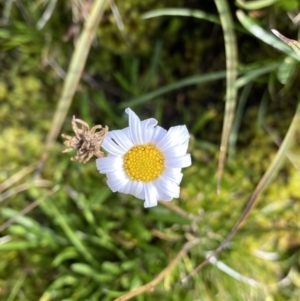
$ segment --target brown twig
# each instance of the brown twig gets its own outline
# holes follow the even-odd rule
[[[159,201],[159,203],[167,208],[172,211],[185,218],[192,220],[196,222],[199,222],[201,219],[201,217],[188,212],[187,212],[179,207],[167,201]]]

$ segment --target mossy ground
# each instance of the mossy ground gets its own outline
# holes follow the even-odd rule
[[[252,192],[273,159],[293,117],[299,96],[299,62],[295,62],[283,82],[279,68],[251,80],[252,87],[244,109],[238,112],[241,119],[234,157],[227,161],[222,181],[220,196],[216,192],[216,175],[224,110],[225,80],[221,79],[171,90],[167,93],[131,107],[143,118],[155,117],[164,128],[185,123],[192,135],[189,151],[193,159],[193,165],[185,170],[181,188],[181,198],[170,203],[187,212],[185,217],[172,208],[161,206],[145,210],[142,202],[129,195],[113,193],[106,186],[104,176],[99,174],[93,159],[85,165],[70,161],[71,154],[61,154],[64,147],[60,137],[52,148],[39,181],[34,178],[34,170],[6,188],[0,196],[1,202],[0,221],[1,225],[31,203],[43,197],[54,187],[55,192],[26,215],[18,219],[1,233],[0,256],[0,300],[18,300],[112,300],[126,292],[150,281],[176,256],[186,241],[199,237],[199,242],[153,291],[139,296],[135,300],[169,300],[173,301],[206,300],[300,300],[300,141],[298,132],[283,168],[263,194],[240,230],[218,258],[228,269],[209,264],[184,286],[180,280],[190,273],[210,252],[218,247],[238,219]],[[123,34],[119,31],[110,9],[106,10],[88,59],[83,76],[71,106],[62,132],[70,134],[73,114],[91,124],[103,124],[115,129],[127,126],[123,104],[166,85],[180,83],[184,78],[195,75],[202,75],[226,69],[222,29],[219,25],[190,17],[168,16],[144,20],[141,15],[147,11],[171,6],[197,9],[219,16],[213,3],[186,1],[141,1],[130,0],[116,2],[125,27]],[[40,1],[23,1],[22,8],[13,3],[7,24],[3,23],[0,29],[0,148],[0,183],[4,181],[40,159],[55,110],[75,42],[83,25],[83,16],[74,1],[59,2],[44,29],[37,30],[36,25],[45,9]],[[284,55],[250,35],[235,21],[238,39],[240,75],[247,76],[251,70],[276,63],[284,64]],[[271,17],[277,28],[292,36],[297,36],[298,29],[287,17],[287,10],[299,11],[299,6],[287,7],[280,3],[250,13],[257,13],[256,22],[265,29]],[[8,0],[0,4],[3,14]],[[233,16],[238,7],[232,5]],[[236,280],[228,270],[235,271]]]

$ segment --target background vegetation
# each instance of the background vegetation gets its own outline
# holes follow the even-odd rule
[[[96,11],[99,1],[7,0],[1,2],[0,53],[0,207],[0,300],[69,300],[112,300],[153,280],[177,255],[181,256],[151,291],[139,294],[135,300],[277,300],[300,300],[300,152],[299,119],[292,125],[291,137],[286,135],[299,102],[299,58],[295,51],[272,34],[271,29],[275,29],[291,39],[298,40],[300,4],[295,0],[227,1],[217,1],[169,0],[163,1],[145,0],[103,1],[103,16]],[[61,154],[64,147],[58,134],[71,132],[71,119],[73,115],[92,124],[108,125],[112,130],[127,126],[124,108],[129,106],[143,119],[154,116],[164,128],[185,123],[191,134],[190,149],[193,165],[184,170],[180,199],[145,210],[141,201],[131,196],[111,192],[105,184],[105,176],[98,174],[93,159],[85,165],[70,161],[71,154]],[[277,168],[284,157],[284,164],[278,173],[273,170],[264,183],[265,190],[237,233],[217,258],[212,256],[210,263],[187,280],[182,282],[211,252],[219,247],[238,220],[262,176],[274,161]],[[230,117],[234,118],[228,145],[228,152],[220,187],[221,193],[217,195],[217,175],[220,146],[224,119],[230,124]],[[90,21],[94,11],[97,20],[91,47],[83,42],[81,33],[92,33],[93,29],[83,25]],[[282,141],[293,142],[292,147],[277,153]],[[88,54],[86,63],[79,49]],[[231,52],[236,45],[238,58]],[[78,75],[79,85],[73,77]],[[82,75],[78,66],[83,65]],[[44,165],[38,164],[43,157]]]

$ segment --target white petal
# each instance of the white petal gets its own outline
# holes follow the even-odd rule
[[[141,126],[141,122],[138,116],[129,108],[128,108],[124,111],[128,114],[129,120],[129,128],[131,140],[135,145],[142,144],[143,144],[142,130]]]
[[[145,198],[144,207],[147,208],[157,206],[157,197],[158,197],[156,188],[152,183],[148,183],[144,185],[145,189]]]
[[[119,191],[123,189],[122,188],[128,184],[130,180],[128,179],[108,179],[107,182],[108,185],[113,192]]]
[[[191,159],[190,154],[186,154],[185,156],[174,158],[165,158],[165,167],[170,168],[180,168],[187,167],[191,165]]]
[[[129,180],[129,178],[123,169],[119,169],[117,172],[113,171],[114,172],[108,172],[106,175],[109,181],[125,180]]]
[[[122,129],[124,130],[116,130],[112,131],[110,136],[120,148],[124,151],[123,154],[125,153],[135,145],[131,142],[130,138],[127,133],[126,129]]]
[[[179,185],[182,179],[183,175],[180,171],[180,168],[179,170],[177,169],[167,169],[163,174],[162,176],[167,178],[178,185]]]
[[[171,127],[168,131],[165,137],[159,142],[158,142],[157,146],[163,151],[168,148],[173,147],[184,144],[188,140],[190,136],[187,129],[185,125],[181,126],[179,126]]]
[[[153,136],[152,138],[152,142],[157,145],[166,135],[167,134],[167,130],[166,130],[159,126],[156,126],[154,130]]]
[[[170,201],[174,198],[171,196],[166,194],[161,191],[159,191],[159,195],[158,200],[165,201]]]
[[[137,198],[144,200],[145,198],[144,185],[142,182],[134,181],[129,181],[120,191],[120,192],[128,194],[131,194]]]
[[[156,186],[158,192],[167,196],[174,198],[178,198],[180,193],[180,187],[174,182],[162,176],[152,183]]]
[[[144,129],[150,129],[154,128],[157,124],[158,123],[156,119],[152,118],[151,118],[141,121],[141,124]]]
[[[110,135],[108,135],[109,136],[106,136],[102,145],[103,148],[110,154],[116,155],[118,156],[122,156],[124,154],[124,150],[123,150],[112,140]],[[110,134],[112,132],[108,133]]]
[[[155,127],[157,124],[157,120],[153,118],[149,118],[141,122],[142,133],[142,137],[143,143],[148,143],[152,142],[155,129]]]
[[[172,147],[170,148],[165,149],[163,153],[164,153],[165,158],[174,158],[184,156],[186,154],[188,146],[188,141],[187,141],[181,145]]]
[[[127,185],[125,185],[120,189],[118,191],[123,193],[126,194],[131,194],[131,189],[132,191],[131,185],[132,187],[133,182],[129,180],[126,184]]]
[[[119,156],[108,156],[110,157],[98,158],[96,161],[96,166],[100,173],[117,172],[121,169],[123,168],[123,158]]]
[[[140,199],[144,200],[145,198],[145,184],[141,182],[136,182],[136,185],[134,193],[135,193],[134,196]]]

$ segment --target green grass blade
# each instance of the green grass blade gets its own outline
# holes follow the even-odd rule
[[[40,246],[39,242],[35,241],[10,241],[3,244],[0,244],[0,251],[12,251],[23,250],[32,248],[36,248]]]
[[[282,0],[265,0],[247,1],[247,2],[243,0],[236,0],[236,4],[241,8],[248,10],[255,10],[264,8],[274,4]]]
[[[234,158],[235,154],[235,150],[238,133],[242,120],[245,106],[251,90],[252,88],[252,83],[249,83],[249,84],[245,86],[241,93],[236,112],[236,116],[229,139],[228,157],[231,161]]]
[[[120,106],[120,108],[131,107],[141,104],[142,104],[152,99],[157,97],[174,90],[191,85],[204,83],[207,82],[219,79],[224,78],[226,73],[223,71],[218,71],[220,72],[215,72],[203,75],[198,75],[189,77],[177,82],[158,89],[149,93],[143,95],[139,97],[123,102]]]
[[[77,248],[71,247],[67,247],[61,250],[59,254],[54,258],[52,264],[54,267],[58,267],[60,265],[66,260],[78,260],[76,259],[80,256],[79,255],[76,249]]]
[[[217,24],[220,24],[220,20],[215,16],[206,12],[200,10],[196,10],[180,8],[168,8],[166,9],[160,9],[152,11],[146,12],[140,16],[144,19],[148,19],[163,16],[176,16],[193,17],[206,20]]]
[[[115,277],[115,276],[108,273],[104,274],[99,274],[95,269],[88,265],[83,263],[75,263],[71,265],[71,270],[78,274],[90,277],[96,281],[101,284],[101,283],[112,282]]]
[[[133,99],[124,102],[119,106],[122,108],[131,107],[145,103],[164,94],[183,87],[196,84],[199,84],[223,78],[226,76],[226,72],[222,71],[211,73],[204,75],[198,75],[186,78],[182,80],[177,82],[158,89]],[[239,78],[235,81],[236,88],[242,87],[256,78],[264,74],[268,73],[277,69],[280,65],[280,63],[272,63],[272,64],[254,69],[249,71],[244,75]]]
[[[262,96],[258,110],[256,125],[256,126],[258,130],[262,130],[263,128],[264,122],[266,115],[268,106],[269,98],[269,93],[267,89],[266,89],[263,94]]]
[[[250,32],[257,38],[277,49],[296,59],[300,62],[300,57],[294,52],[283,42],[274,37],[274,35],[273,35],[258,25],[249,17],[242,11],[238,10],[236,14],[238,19],[245,29],[246,29]]]
[[[261,67],[250,70],[244,75],[240,77],[236,80],[236,87],[239,88],[240,88],[246,85],[254,80],[260,76],[271,72],[278,69],[282,63],[282,61],[278,62],[280,63],[273,63],[266,66]]]
[[[97,0],[92,7],[89,16],[86,21],[84,28],[80,36],[75,49],[73,53],[66,77],[63,87],[62,93],[58,103],[56,111],[52,121],[52,125],[47,137],[45,149],[39,164],[37,175],[39,175],[48,156],[48,154],[61,129],[69,108],[71,104],[84,68],[92,42],[94,39],[98,25],[102,17],[105,8],[106,0]]]
[[[155,76],[158,64],[159,63],[162,51],[162,42],[160,41],[158,41],[155,45],[153,57],[152,56],[150,67],[149,65],[149,69],[144,79],[141,84],[141,91],[147,91],[150,84],[151,84],[152,80]]]
[[[234,113],[236,105],[237,97],[237,89],[236,85],[237,71],[237,63],[238,59],[237,54],[237,47],[236,38],[234,30],[234,26],[230,11],[230,9],[226,0],[214,0],[218,10],[223,31],[225,43],[226,63],[226,95],[225,114],[224,118],[222,134],[218,167],[217,180],[217,190],[220,191],[220,182],[221,180],[227,153],[228,143],[234,117]]]
[[[53,214],[52,218],[55,219],[62,229],[70,241],[75,247],[78,251],[83,257],[88,262],[93,265],[96,262],[93,257],[89,252],[78,236],[73,230],[73,229],[67,222],[54,203],[54,202],[47,202],[48,212],[52,212],[50,213]],[[40,204],[43,205],[45,204]]]
[[[16,299],[18,293],[21,288],[26,276],[25,271],[19,278],[13,288],[7,300],[8,301],[12,301]]]
[[[204,112],[203,113],[198,119],[195,123],[190,130],[190,132],[194,134],[198,131],[204,127],[204,125],[213,120],[217,115],[217,111],[215,110],[208,110]]]
[[[95,94],[95,100],[97,104],[103,112],[104,113],[120,127],[124,127],[124,125],[123,120],[120,119],[115,111],[113,107],[114,105],[109,102],[103,92],[104,91],[100,91],[96,96]]]

